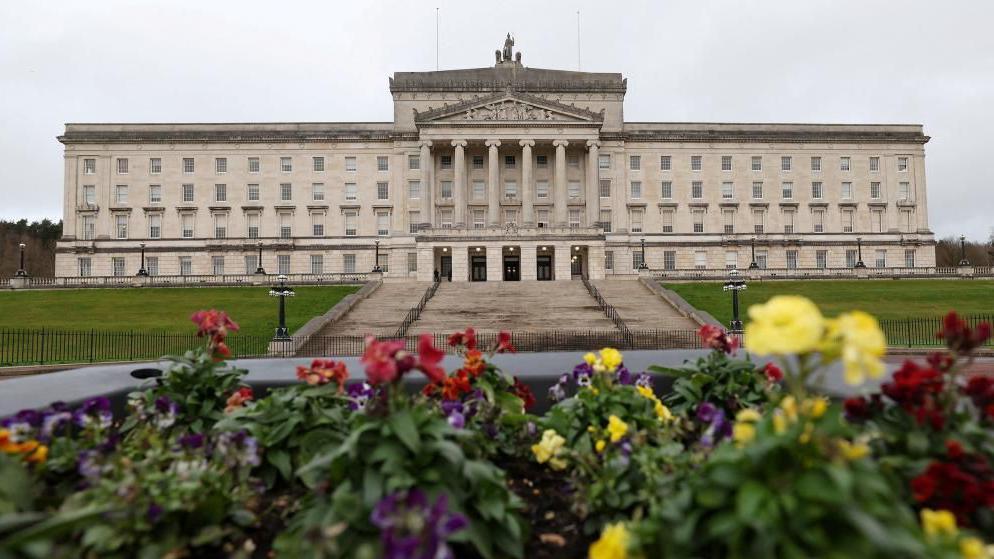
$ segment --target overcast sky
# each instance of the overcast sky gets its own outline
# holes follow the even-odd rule
[[[1,0],[0,11],[0,218],[60,218],[63,181],[62,146],[55,139],[66,122],[387,121],[393,118],[387,79],[394,71],[432,70],[435,66],[435,7],[440,8],[440,69],[490,66],[506,32],[514,33],[526,66],[565,69],[577,68],[577,9],[581,12],[580,58],[583,70],[621,72],[629,79],[624,117],[630,121],[809,122],[846,123],[921,123],[932,140],[925,146],[930,222],[938,236],[965,234],[974,239],[986,238],[994,225],[994,55],[994,1],[910,0],[618,1],[433,1],[428,2],[185,0],[153,1]]]

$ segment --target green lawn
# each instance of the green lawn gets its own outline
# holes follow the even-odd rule
[[[270,336],[276,326],[278,305],[277,299],[268,296],[268,287],[253,287],[181,288],[139,288],[9,291],[0,291],[0,330],[19,328],[66,330],[128,331],[133,330],[185,333],[194,332],[194,327],[188,317],[197,310],[214,308],[226,311],[241,327],[241,334],[253,336]],[[296,296],[287,300],[287,324],[292,333],[313,317],[327,311],[346,295],[358,290],[359,286],[312,286],[295,288]]]
[[[962,314],[994,314],[994,281],[982,280],[926,280],[909,279],[905,280],[778,281],[749,282],[747,290],[740,292],[740,302],[744,321],[746,310],[750,305],[763,302],[777,294],[798,294],[812,299],[826,315],[833,316],[845,311],[857,309],[866,311],[881,319],[942,316],[952,309]],[[721,291],[721,283],[665,283],[666,288],[672,289],[694,306],[710,313],[726,325],[731,319],[731,293]]]

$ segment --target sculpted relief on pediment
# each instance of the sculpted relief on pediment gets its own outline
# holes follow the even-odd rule
[[[542,108],[516,101],[503,101],[472,108],[461,114],[453,116],[453,120],[492,121],[538,121],[571,120],[564,115]]]

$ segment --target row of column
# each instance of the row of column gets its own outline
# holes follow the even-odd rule
[[[555,152],[553,189],[554,194],[553,217],[555,225],[566,226],[568,218],[567,207],[566,149],[570,141],[562,139],[551,142]],[[465,156],[466,140],[453,140],[450,145],[454,148],[453,165],[453,183],[454,223],[466,225],[467,188]],[[522,148],[520,197],[522,202],[522,224],[535,224],[534,205],[533,157],[532,150],[536,141],[524,138],[517,143]],[[587,224],[591,225],[597,221],[599,215],[598,166],[600,142],[589,139],[585,144],[588,152],[585,180],[586,185],[585,198]],[[495,225],[500,223],[499,149],[503,142],[498,139],[489,139],[484,142],[488,150],[488,224]],[[433,176],[434,162],[431,152],[432,140],[423,140],[420,145],[420,159],[424,197],[423,211],[427,222],[434,224],[436,183]]]

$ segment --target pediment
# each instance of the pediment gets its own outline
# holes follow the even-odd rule
[[[539,122],[576,123],[599,123],[603,121],[603,112],[596,113],[586,109],[549,100],[540,97],[518,93],[502,93],[500,94],[476,99],[419,112],[415,109],[415,121],[419,123],[471,124],[490,121],[533,123]]]

